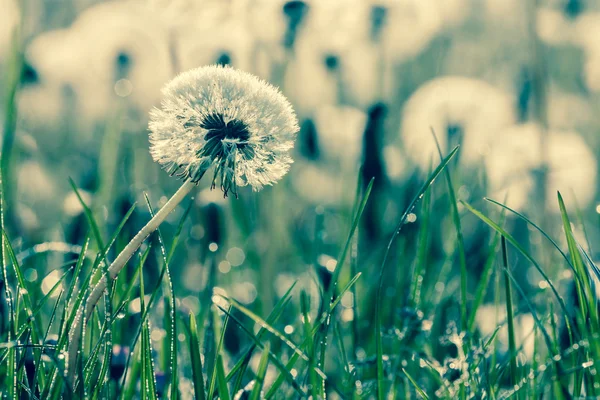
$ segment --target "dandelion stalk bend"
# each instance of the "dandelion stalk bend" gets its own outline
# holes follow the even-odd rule
[[[204,176],[212,168],[211,188],[215,188],[218,183],[225,196],[231,193],[238,197],[238,187],[249,185],[256,191],[276,182],[286,174],[292,162],[289,153],[299,128],[296,116],[290,104],[278,89],[250,74],[227,67],[207,66],[182,73],[163,88],[163,100],[160,108],[154,109],[150,115],[150,152],[154,160],[161,164],[167,172],[182,179],[184,183],[171,198],[135,236],[115,259],[108,269],[108,276],[103,276],[88,296],[85,307],[81,309],[71,334],[68,363],[68,377],[73,384],[78,351],[81,344],[83,326],[91,317],[96,306],[107,287],[107,278],[116,279],[119,273],[148,236],[158,227]]]

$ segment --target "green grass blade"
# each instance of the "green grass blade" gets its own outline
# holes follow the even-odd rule
[[[375,324],[376,358],[377,389],[377,400],[385,400],[386,396],[386,392],[384,386],[384,382],[385,378],[384,373],[383,352],[383,348],[381,327],[382,325],[380,308],[376,306]]]
[[[142,396],[151,400],[157,400],[156,386],[155,384],[156,380],[153,366],[149,324],[146,318],[142,321],[141,344],[142,368],[142,373],[141,377],[142,385]],[[142,268],[143,264],[143,260],[140,262],[138,267],[140,280],[140,293],[141,313],[146,313],[144,282]]]
[[[222,356],[219,354],[217,355],[216,370],[216,379],[218,384],[219,396],[219,400],[229,400],[231,399],[225,375]]]
[[[304,349],[311,345],[318,330],[320,325],[324,323],[329,314],[327,313],[317,321],[311,331],[306,336],[301,346]],[[329,313],[334,309],[341,300],[346,292],[355,284],[362,274],[358,272],[341,291],[329,308]],[[264,399],[270,399],[276,392],[285,379],[284,375],[280,374],[268,391]],[[301,357],[296,353],[294,353],[284,368],[288,371],[292,369],[297,361]],[[305,321],[308,323],[306,318]]]
[[[256,345],[254,344],[250,346],[250,347],[234,366],[227,376],[227,381],[229,382],[237,372],[237,377],[234,384],[233,393],[237,393],[241,386],[244,375],[251,358]],[[271,325],[275,323],[283,313],[284,310],[290,300],[291,293],[298,281],[295,281],[275,305],[273,309],[266,320]],[[256,338],[260,342],[261,338],[267,331],[261,327],[257,333]]]
[[[202,364],[200,352],[200,344],[196,322],[194,314],[190,312],[190,330],[189,345],[192,368],[192,379],[194,384],[195,398],[197,400],[205,400],[206,396],[205,391],[204,377],[202,369]]]
[[[467,270],[466,253],[462,231],[460,216],[456,195],[449,170],[446,168],[443,170],[447,185],[450,199],[452,219],[453,221],[457,236],[457,250],[459,254],[460,267],[461,307],[461,320],[462,330],[466,332],[468,325],[467,300],[467,294],[468,288],[467,283]],[[432,128],[432,134],[437,147],[438,153],[441,161],[443,161],[443,156],[442,151],[435,133]]]
[[[429,398],[428,396],[423,389],[420,388],[420,387],[411,375],[403,368],[402,367],[402,371],[413,386],[415,390],[419,395],[422,399],[428,400]]]
[[[170,398],[176,400],[179,396],[178,386],[179,378],[178,380],[177,353],[178,349],[177,336],[177,327],[175,313],[176,308],[175,301],[175,295],[169,265],[169,260],[176,246],[178,238],[184,223],[189,213],[190,205],[179,222],[177,233],[172,245],[171,250],[168,256],[160,228],[157,229],[161,253],[164,265],[166,279],[167,295],[168,301],[165,308],[165,321],[168,328],[164,347],[168,349],[164,358],[163,367],[165,371],[169,370],[170,380]],[[151,215],[154,218],[154,213],[151,204],[147,195],[145,195],[145,199]]]
[[[375,330],[377,358],[376,362],[377,368],[377,396],[379,400],[384,399],[383,384],[383,352],[381,340],[381,325],[382,321],[381,310],[382,292],[385,273],[385,269],[392,246],[396,238],[405,224],[408,217],[418,202],[423,198],[424,194],[447,166],[451,159],[455,156],[459,148],[457,145],[450,153],[438,166],[424,183],[419,190],[403,213],[397,226],[389,241],[383,257],[380,269],[379,282],[377,289],[375,303],[375,321],[376,325]]]
[[[300,388],[294,378],[291,374],[287,366],[286,366],[278,359],[276,355],[271,352],[269,356],[274,365],[279,369],[281,373],[287,380],[290,385],[295,389],[298,394],[302,398],[306,397],[306,393]],[[265,347],[255,335],[251,332],[244,325],[236,316],[232,314],[228,311],[219,306],[218,306],[220,310],[227,314],[236,325],[254,342],[254,346],[265,352]],[[297,354],[294,354],[295,357]]]
[[[413,276],[411,284],[410,299],[415,308],[419,310],[419,306],[421,299],[421,292],[423,277],[427,263],[429,238],[430,234],[430,229],[429,224],[431,213],[431,191],[427,190],[424,195],[422,209],[421,224],[418,239],[418,247]]]
[[[69,177],[69,182],[80,203],[82,207],[87,220],[97,244],[99,249],[104,249],[104,243],[101,235],[100,230],[91,210],[87,205],[80,194],[76,185],[74,181]]]
[[[283,334],[273,327],[263,319],[244,306],[240,303],[233,299],[223,296],[222,297],[229,303],[257,324],[265,329],[280,340],[285,344],[303,359],[306,361],[309,361],[309,357],[296,345],[289,339]],[[321,371],[321,375],[324,376],[324,375]]]
[[[270,345],[268,341],[264,346],[264,347],[257,372],[254,385],[250,394],[249,400],[260,400],[268,365],[269,361]]]
[[[575,269],[574,273],[579,279],[576,283],[577,295],[578,295],[581,314],[583,320],[591,319],[592,326],[598,326],[597,313],[593,311],[596,309],[594,297],[596,296],[591,287],[590,278],[577,244],[571,226],[571,224],[564,202],[560,193],[557,196],[563,224],[563,228],[566,238],[572,264]]]
[[[559,304],[564,314],[565,315],[569,315],[566,305],[563,298],[558,292],[555,286],[537,262],[516,240],[516,239],[497,224],[467,203],[465,202],[461,202],[468,210],[493,229],[499,233],[521,253],[538,271],[542,275],[543,279],[547,282]],[[570,325],[567,318],[566,322],[570,330]]]
[[[501,243],[503,267],[504,267],[505,287],[505,299],[507,315],[508,338],[509,344],[510,379],[511,385],[514,386],[518,383],[517,357],[517,353],[515,337],[513,306],[509,273],[507,247],[505,238],[502,235]]]
[[[224,342],[225,334],[228,324],[230,317],[230,312],[227,312],[220,333],[218,341],[216,344],[215,352],[214,364],[218,370],[217,362],[218,364],[218,358],[221,357],[221,350]],[[208,394],[208,398],[210,399],[213,397],[215,386],[219,384],[217,381],[218,375],[217,377],[218,371],[213,371],[211,378]],[[219,317],[217,312],[215,310],[213,317],[215,321],[215,332],[218,325]],[[227,384],[226,378],[224,376],[226,383]]]

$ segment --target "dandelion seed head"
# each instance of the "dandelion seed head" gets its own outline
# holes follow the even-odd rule
[[[209,169],[213,168],[212,188],[219,181],[225,196],[231,191],[237,195],[237,186],[250,185],[256,191],[281,179],[287,172],[292,162],[289,152],[293,147],[296,135],[299,129],[297,119],[290,104],[278,89],[252,75],[229,67],[208,66],[191,70],[180,75],[164,87],[162,106],[150,112],[150,137],[152,157],[164,167],[170,174],[195,183],[199,182]]]

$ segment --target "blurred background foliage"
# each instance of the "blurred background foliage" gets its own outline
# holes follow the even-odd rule
[[[171,270],[180,309],[200,313],[212,293],[228,293],[264,316],[295,280],[309,295],[315,312],[350,223],[357,183],[364,188],[373,176],[374,188],[353,247],[352,266],[341,271],[346,281],[351,271],[364,273],[355,290],[343,298],[340,319],[352,331],[354,356],[366,365],[364,376],[369,380],[369,357],[373,355],[373,306],[381,254],[404,209],[439,159],[431,131],[435,131],[444,155],[460,143],[459,155],[449,164],[458,198],[485,209],[497,220],[501,209],[482,202],[486,195],[526,214],[550,233],[560,233],[560,216],[555,193],[560,190],[579,222],[587,221],[586,239],[593,244],[598,238],[598,155],[600,151],[600,2],[593,0],[288,0],[149,0],[145,1],[37,0],[0,0],[0,52],[4,181],[7,229],[36,297],[47,293],[60,277],[57,268],[79,251],[89,228],[81,206],[68,181],[72,179],[100,223],[104,237],[109,237],[133,203],[138,205],[119,238],[119,248],[149,219],[144,192],[156,206],[164,203],[180,184],[158,168],[148,153],[147,112],[160,101],[160,88],[180,71],[208,64],[225,64],[248,71],[280,87],[296,108],[301,124],[291,171],[281,183],[258,194],[241,189],[239,199],[225,198],[202,182],[193,198]],[[411,213],[395,247],[385,281],[385,310],[391,342],[400,337],[418,349],[419,334],[445,337],[450,321],[458,321],[459,262],[448,194],[443,182],[435,183],[427,210]],[[487,260],[494,251],[492,231],[460,207],[468,269],[468,293],[474,293]],[[507,229],[546,263],[548,273],[566,294],[571,276],[541,244],[540,236],[515,215],[506,215]],[[546,297],[547,284],[515,253],[510,253],[516,276],[535,302]],[[139,311],[139,300],[131,306],[114,342],[128,345],[128,330]],[[501,317],[482,307],[484,317],[476,319],[483,334],[490,334]],[[229,329],[224,346],[233,358],[244,344],[239,332]],[[289,313],[278,322],[292,338],[301,325],[297,313]],[[171,238],[188,205],[184,203],[161,229]],[[416,267],[423,268],[421,303],[410,297]],[[145,270],[151,283],[160,275],[160,256],[150,257]],[[524,337],[534,328],[530,313],[519,315]],[[152,336],[158,350],[165,331],[158,322]],[[431,351],[442,362],[449,351],[439,342]],[[485,298],[491,308],[500,294],[490,289]],[[336,373],[334,360],[325,372]],[[164,311],[158,304],[155,319]],[[580,224],[574,232],[583,237]]]

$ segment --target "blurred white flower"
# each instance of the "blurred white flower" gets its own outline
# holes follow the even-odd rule
[[[423,1],[405,0],[389,2],[389,20],[383,29],[382,38],[382,43],[386,52],[392,59],[403,61],[420,53],[442,28],[443,24],[443,16],[434,1],[428,0]]]
[[[543,167],[543,156],[541,152],[542,130],[535,124],[515,125],[499,134],[491,152],[484,158],[491,191],[495,200],[502,201],[507,196],[507,205],[518,210],[526,207],[535,189],[536,177],[532,174]],[[580,207],[585,207],[594,199],[596,187],[597,171],[597,162],[593,153],[581,136],[574,132],[564,131],[549,131],[546,137],[547,182],[546,195],[551,210],[557,212],[559,208],[556,199],[556,192],[560,191],[567,204],[574,206],[575,200]]]
[[[250,70],[252,66],[252,52],[254,40],[249,32],[239,20],[232,17],[227,17],[223,20],[210,20],[204,18],[178,29],[175,38],[179,67],[183,70],[214,64],[229,65],[245,70]]]
[[[477,325],[481,333],[484,338],[490,338],[495,331],[497,327],[502,326],[497,335],[497,347],[503,351],[508,351],[508,327],[506,319],[507,317],[506,308],[495,304],[486,304],[481,306],[477,309],[476,320]],[[527,313],[523,314],[517,314],[514,319],[515,327],[516,344],[518,348],[522,347],[523,354],[530,360],[534,356],[535,342],[535,334],[534,336],[535,320],[531,314]]]
[[[28,125],[50,127],[57,126],[63,113],[67,112],[67,104],[74,91],[80,87],[82,80],[77,67],[81,63],[78,59],[80,52],[80,43],[71,36],[68,30],[55,30],[38,35],[27,48],[25,55],[26,63],[25,67],[28,72],[23,83],[19,96],[19,108],[20,114]]]
[[[593,106],[588,98],[569,93],[562,92],[555,90],[551,90],[548,99],[548,121],[551,129],[571,129],[583,125],[589,125],[593,124],[594,118],[594,113]]]
[[[93,6],[84,11],[68,29],[48,32],[35,38],[25,51],[28,67],[36,74],[36,80],[24,86],[21,100],[23,113],[32,123],[38,121],[48,126],[47,120],[59,120],[67,110],[71,113],[70,118],[84,127],[107,117],[116,107],[118,97],[126,98],[125,104],[143,114],[157,102],[161,87],[173,74],[166,27],[161,18],[142,2],[130,1],[112,1]],[[65,97],[72,97],[71,104]]]
[[[88,96],[99,98],[102,103],[87,111],[94,117],[101,117],[106,114],[114,100],[115,83],[121,80],[129,81],[131,88],[127,101],[144,113],[158,101],[161,86],[173,75],[171,56],[169,50],[167,27],[159,15],[142,2],[126,1],[101,3],[87,10],[80,15],[71,28],[71,34],[77,37],[86,46],[85,60],[80,61],[80,67],[85,68],[86,88],[90,91],[83,100],[85,105]]]
[[[469,16],[470,10],[472,9],[471,0],[445,0],[443,1],[437,1],[435,2],[441,13],[444,26],[453,27],[451,26],[456,26],[464,22]]]
[[[20,19],[19,9],[15,0],[0,0],[0,18],[0,60],[4,59],[11,47],[14,29],[18,26]]]
[[[323,152],[326,159],[340,161],[344,165],[355,168],[359,165],[362,151],[363,135],[365,128],[367,117],[364,112],[357,108],[346,106],[324,106],[315,111],[314,119],[318,135],[318,139],[319,147]]]
[[[572,19],[567,18],[564,12],[560,10],[549,8],[539,8],[537,11],[537,32],[541,40],[551,45],[559,45],[571,43],[576,33],[576,26]]]
[[[257,0],[249,3],[246,18],[247,23],[252,33],[259,42],[269,45],[281,45],[286,44],[286,34],[292,33],[297,34],[306,19],[310,14],[312,19],[313,8],[317,3],[309,0],[304,1],[300,0]],[[289,29],[297,31],[290,33]]]
[[[600,39],[600,11],[593,13],[587,13],[576,19],[576,25],[573,42],[583,48],[586,55],[586,59],[584,67],[585,79],[587,85],[589,89],[595,92],[600,92]]]
[[[388,145],[384,147],[383,152],[387,177],[393,180],[397,180],[402,178],[406,176],[407,170],[407,162],[406,158],[400,148],[392,145]]]
[[[338,175],[320,165],[316,165],[305,162],[302,166],[294,169],[294,173],[291,180],[297,194],[305,200],[314,204],[325,205],[332,205],[339,204],[345,194],[344,190],[350,189]]]
[[[325,63],[327,55],[320,51],[315,51],[314,44],[304,39],[299,41],[296,50],[296,57],[287,67],[284,79],[284,87],[299,114],[304,116],[311,115],[313,111],[325,105],[337,104],[338,100],[338,77],[336,73],[327,68]],[[330,60],[338,60],[338,55],[332,55]]]
[[[64,211],[68,216],[75,217],[83,212],[83,207],[79,198],[75,192],[71,191],[64,197],[63,208]],[[85,204],[91,204],[92,198],[91,194],[85,190],[79,189],[78,192],[82,199]]]
[[[403,61],[413,57],[420,52],[439,34],[445,29],[462,23],[467,16],[470,9],[468,0],[370,0],[371,7],[381,7],[385,14],[381,37],[381,41],[387,56],[392,60]]]
[[[298,127],[297,120],[290,104],[278,89],[250,74],[226,67],[211,66],[199,68],[183,73],[170,82],[163,90],[162,108],[151,111],[150,131],[151,155],[171,174],[176,174],[184,179],[198,182],[210,167],[214,167],[213,187],[219,177],[222,189],[226,195],[230,190],[236,195],[236,186],[250,185],[255,190],[259,190],[265,185],[271,185],[287,173],[292,160],[288,153],[293,146]]]
[[[526,9],[526,2],[519,0],[484,0],[484,17],[490,21],[513,25],[516,21],[514,20],[522,20]]]
[[[367,40],[368,15],[359,11],[368,11],[363,7],[358,7],[356,2],[331,1],[333,2],[312,3],[306,23],[306,28],[296,40],[294,56],[286,71],[285,80],[286,94],[288,91],[293,102],[298,108],[300,114],[309,115],[318,108],[324,105],[331,105],[341,102],[365,107],[374,102],[377,96],[379,71],[378,66],[380,56],[375,46]]]
[[[48,168],[35,161],[26,161],[18,166],[16,181],[18,182],[16,210],[20,221],[25,229],[33,233],[41,227],[47,228],[51,226],[60,219],[60,215],[54,211],[58,207],[59,189],[56,180],[48,172]]]
[[[481,161],[489,150],[492,140],[501,128],[512,125],[515,120],[514,109],[514,101],[509,94],[483,81],[464,77],[448,76],[429,81],[419,88],[409,99],[404,107],[401,134],[406,154],[423,169],[429,168],[430,162],[438,159],[437,150],[431,131],[433,128],[439,141],[443,153],[449,151],[449,141],[453,141],[452,146],[461,142],[460,157],[462,163],[471,164]]]

